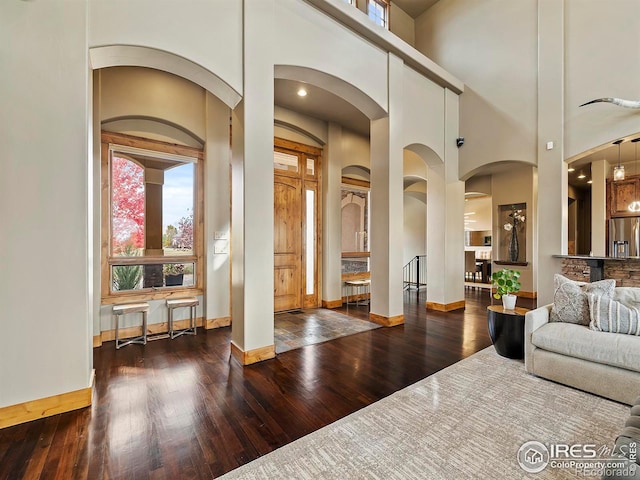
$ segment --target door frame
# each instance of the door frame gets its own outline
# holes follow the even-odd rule
[[[318,308],[321,304],[322,270],[321,266],[322,250],[322,149],[274,136],[274,150],[283,150],[287,153],[298,155],[298,172],[280,171],[274,169],[274,177],[278,175],[290,177],[294,176],[301,179],[302,197],[302,214],[301,231],[302,251],[301,268],[302,308]],[[315,219],[314,226],[316,240],[314,246],[314,286],[312,294],[306,294],[307,277],[306,272],[307,245],[306,224],[306,193],[309,189],[314,191],[315,206],[314,213]],[[313,173],[309,172],[307,168],[307,159],[314,159]]]

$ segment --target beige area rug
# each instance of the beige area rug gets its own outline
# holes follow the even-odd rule
[[[563,479],[590,478],[570,468],[548,468],[535,475],[523,471],[517,461],[518,450],[525,442],[536,441],[546,444],[594,444],[601,448],[611,448],[629,413],[629,407],[527,374],[521,361],[507,359],[497,355],[492,346],[382,400],[237,469],[221,477],[227,480],[238,479],[382,479]]]
[[[280,353],[305,346],[320,343],[334,339],[378,328],[381,325],[372,322],[351,317],[329,309],[310,309],[297,312],[276,314],[274,318],[274,337],[276,353]]]

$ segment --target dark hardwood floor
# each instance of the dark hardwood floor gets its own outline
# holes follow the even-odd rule
[[[405,293],[405,325],[389,328],[381,328],[283,353],[271,360],[247,367],[240,366],[229,354],[230,328],[206,331],[200,330],[197,335],[150,342],[146,347],[131,345],[116,351],[111,342],[93,351],[96,382],[93,407],[0,430],[0,479],[209,479],[220,475],[324,426],[399,390],[490,345],[486,322],[486,307],[491,301],[487,290],[466,288],[467,309],[450,313],[425,312],[424,293]],[[367,307],[349,307],[349,315],[367,318]],[[533,308],[534,301],[518,298],[518,306]]]

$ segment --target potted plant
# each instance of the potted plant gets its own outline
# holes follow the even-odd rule
[[[165,286],[176,286],[183,285],[184,268],[184,264],[173,263],[169,264],[165,264],[163,267],[163,271],[165,278]]]
[[[502,298],[503,306],[506,310],[511,310],[515,309],[516,297],[515,293],[520,292],[521,285],[519,281],[520,271],[508,269],[502,269],[501,271],[497,271],[492,274],[492,284],[496,289],[494,294],[494,298],[498,299]]]

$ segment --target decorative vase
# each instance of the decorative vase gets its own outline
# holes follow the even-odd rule
[[[502,300],[503,306],[505,310],[514,310],[516,302],[517,296],[512,294],[505,294],[501,296]]]
[[[509,258],[511,262],[517,262],[519,255],[519,247],[516,229],[515,226],[511,231],[511,236],[509,248]]]

